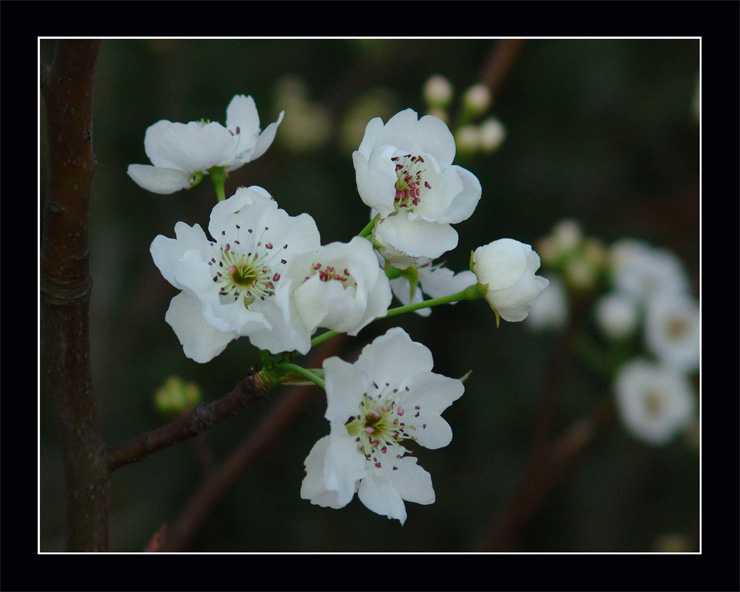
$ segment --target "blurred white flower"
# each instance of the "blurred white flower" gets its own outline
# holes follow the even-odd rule
[[[690,426],[695,413],[694,393],[685,376],[677,370],[638,358],[624,366],[618,374],[615,383],[615,392],[618,411],[625,426],[634,436],[649,443],[658,445],[666,443],[678,434]]]
[[[634,296],[644,302],[649,298],[660,293],[681,293],[686,291],[688,287],[688,279],[684,268],[680,260],[670,251],[653,247],[647,243],[636,239],[622,239],[611,245],[610,256],[613,272],[613,283],[616,288]]]
[[[480,146],[482,150],[489,152],[496,151],[503,142],[506,135],[506,131],[502,123],[497,118],[491,117],[483,122],[479,128],[479,132]]]
[[[416,267],[417,281],[412,298],[412,283],[406,275],[389,281],[393,293],[403,305],[421,302],[425,300],[424,295],[434,298],[438,298],[459,292],[476,283],[477,279],[473,272],[465,270],[456,274],[441,264],[434,264],[430,260]],[[419,316],[428,316],[432,313],[430,308],[423,308],[415,311]]]
[[[384,257],[397,267],[406,268],[419,258],[434,259],[457,245],[457,232],[450,226],[469,218],[481,197],[481,187],[477,177],[465,169],[452,164],[456,150],[454,138],[446,124],[437,117],[426,115],[419,119],[415,111],[407,109],[396,114],[385,124],[377,117],[368,122],[361,145],[353,154],[358,192],[364,203],[379,213],[381,218],[374,231]]]
[[[282,111],[277,121],[269,125],[261,132],[258,112],[251,96],[235,95],[227,108],[226,126],[213,122],[197,122],[181,123],[162,120],[149,127],[145,135],[145,151],[153,165],[131,164],[128,168],[128,175],[144,189],[161,194],[169,194],[190,187],[198,174],[206,174],[211,167],[223,167],[228,171],[234,170],[264,154],[271,144],[284,114]]]
[[[429,77],[425,83],[423,89],[423,96],[427,105],[437,107],[446,107],[452,99],[453,93],[453,86],[446,77],[436,74]]]
[[[481,137],[479,127],[472,124],[467,124],[457,128],[454,135],[458,151],[462,154],[472,154],[479,150],[481,146]]]
[[[297,350],[306,353],[300,334],[280,308],[274,298],[276,289],[291,259],[303,253],[318,251],[321,240],[314,221],[307,213],[293,218],[283,211],[263,188],[254,186],[238,189],[234,196],[218,203],[212,210],[208,230],[214,241],[209,240],[199,225],[190,226],[180,221],[175,226],[176,239],[172,239],[159,235],[153,241],[150,250],[154,261],[166,280],[183,292],[173,298],[165,318],[172,327],[181,343],[186,356],[200,363],[208,362],[225,349],[229,342],[240,336],[247,336],[254,345],[274,353]]]
[[[480,82],[467,88],[463,95],[462,100],[464,108],[475,116],[481,115],[490,107],[492,100],[491,93],[488,87]]]
[[[567,294],[561,280],[555,276],[548,277],[549,285],[533,302],[526,320],[528,325],[535,330],[557,330],[565,326],[568,319],[569,313]]]
[[[635,298],[628,294],[615,291],[607,294],[599,298],[594,307],[595,320],[598,327],[610,339],[619,340],[629,337],[634,333],[640,320],[640,309]]]
[[[512,239],[500,239],[479,248],[474,252],[472,260],[472,269],[476,275],[480,284],[489,286],[485,297],[493,310],[505,320],[511,322],[521,321],[526,318],[534,301],[547,287],[549,283],[547,279],[534,274],[540,268],[540,258],[531,246]]]
[[[301,489],[301,497],[323,507],[341,508],[348,504],[356,492],[361,502],[372,511],[404,523],[407,515],[403,500],[421,504],[431,504],[436,500],[429,473],[417,465],[417,459],[407,455],[404,440],[413,440],[425,448],[435,449],[447,446],[452,438],[451,428],[441,416],[442,412],[464,393],[462,381],[433,373],[433,358],[428,348],[411,340],[406,332],[399,328],[393,328],[365,347],[355,364],[350,364],[334,357],[324,361],[327,407],[325,417],[330,423],[330,434],[320,439],[312,449],[305,461],[306,473]]]
[[[392,298],[389,282],[378,261],[371,243],[365,238],[355,237],[348,243],[335,242],[321,247],[318,252],[303,253],[292,259],[276,291],[276,301],[282,308],[287,320],[297,328],[302,337],[302,344],[295,349],[307,351],[310,347],[310,337],[320,327],[355,335],[375,318],[385,315]]]
[[[662,362],[684,372],[692,372],[698,369],[700,358],[700,312],[698,302],[688,294],[669,294],[656,295],[647,302],[645,324],[645,338],[647,346]]]

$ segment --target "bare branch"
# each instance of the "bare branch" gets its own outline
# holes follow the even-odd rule
[[[258,373],[253,373],[238,383],[231,392],[213,402],[200,404],[188,413],[166,425],[138,436],[128,441],[109,447],[107,451],[107,467],[111,471],[127,464],[139,461],[156,451],[166,448],[205,432],[238,412],[244,407],[263,399],[268,389],[261,381]]]

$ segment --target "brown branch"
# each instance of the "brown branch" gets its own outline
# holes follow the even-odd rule
[[[178,518],[169,530],[166,539],[158,550],[174,552],[185,550],[216,504],[243,473],[291,424],[312,399],[316,392],[314,385],[292,389],[264,419],[258,429],[247,437],[230,455],[223,464],[210,474],[193,494]],[[324,344],[305,364],[309,367],[319,367],[323,359],[336,352],[342,340],[340,336]]]
[[[142,434],[128,441],[111,446],[107,450],[107,467],[111,471],[131,463],[136,462],[157,451],[194,437],[205,432],[235,414],[243,408],[264,398],[268,388],[260,379],[259,373],[253,372],[237,384],[232,391],[214,402],[202,403],[183,416],[164,426]]]
[[[479,76],[479,81],[487,87],[493,97],[498,92],[499,88],[524,44],[525,39],[501,39],[491,53]]]
[[[47,114],[49,163],[42,231],[40,271],[41,287],[41,374],[44,388],[51,400],[60,438],[67,493],[67,516],[66,549],[70,551],[102,551],[107,549],[108,537],[109,476],[104,459],[104,444],[96,423],[96,411],[92,385],[89,336],[89,308],[91,285],[88,261],[88,214],[96,161],[92,146],[93,94],[100,40],[59,40],[56,44],[53,63],[41,66],[41,83]]]

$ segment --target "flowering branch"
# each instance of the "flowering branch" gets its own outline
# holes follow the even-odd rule
[[[199,405],[189,412],[171,423],[141,435],[131,440],[107,448],[106,458],[108,470],[112,471],[124,465],[139,461],[152,453],[201,434],[239,411],[244,407],[262,399],[270,386],[264,383],[259,373],[252,373],[237,384],[231,392],[213,402]]]
[[[44,386],[51,400],[60,436],[67,491],[67,523],[66,548],[70,551],[103,551],[107,549],[108,526],[109,476],[104,457],[104,443],[96,423],[96,410],[92,386],[89,337],[89,308],[91,285],[88,261],[88,213],[96,161],[92,145],[92,100],[100,40],[58,40],[52,65],[42,65],[41,86],[47,111],[49,150],[47,190],[43,213],[41,252],[41,363]]]

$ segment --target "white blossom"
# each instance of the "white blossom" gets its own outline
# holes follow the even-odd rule
[[[597,326],[608,338],[619,340],[626,338],[633,334],[636,330],[640,321],[640,308],[636,298],[626,293],[613,291],[597,299],[594,308],[594,313]]]
[[[666,443],[690,425],[695,415],[694,393],[684,374],[672,368],[652,363],[641,357],[630,362],[619,371],[615,383],[615,392],[618,411],[625,426],[634,436],[649,443],[658,445]]]
[[[273,141],[278,127],[285,113],[280,113],[278,120],[270,124],[261,132],[258,112],[251,96],[235,95],[227,108],[226,125],[206,121],[183,123],[161,120],[148,128],[145,135],[145,151],[152,165],[133,164],[128,166],[128,174],[140,186],[155,193],[168,194],[190,187],[198,174],[206,174],[211,167],[222,167],[229,171],[234,170],[264,154]]]
[[[494,241],[475,250],[472,260],[472,269],[476,275],[479,283],[488,287],[485,297],[492,308],[500,317],[509,322],[523,321],[528,315],[533,302],[547,287],[550,281],[534,274],[540,268],[540,258],[531,246],[509,238]]]
[[[669,294],[653,296],[647,303],[645,318],[645,338],[648,348],[664,363],[684,372],[692,372],[698,369],[700,360],[700,312],[698,302],[688,294]]]
[[[292,217],[282,210],[264,189],[255,186],[238,189],[234,196],[219,203],[212,210],[208,229],[213,240],[209,240],[200,226],[178,222],[175,227],[176,239],[159,235],[153,241],[150,250],[155,263],[166,280],[183,292],[173,298],[165,318],[174,330],[183,347],[185,355],[200,363],[207,362],[223,351],[230,341],[240,336],[247,336],[254,345],[274,353],[297,350],[306,353],[300,334],[280,308],[274,298],[276,289],[291,259],[303,253],[319,251],[320,239],[314,220],[307,214]]]
[[[688,278],[685,270],[680,260],[670,251],[653,247],[646,242],[635,239],[622,239],[611,245],[610,256],[613,272],[613,283],[615,288],[631,295],[644,302],[649,298],[660,293],[678,293],[685,292],[688,287]]]
[[[361,502],[372,511],[404,523],[407,515],[403,500],[421,504],[431,504],[436,500],[429,473],[420,467],[404,446],[406,440],[413,440],[423,447],[434,449],[447,446],[452,438],[451,428],[440,414],[464,393],[462,381],[432,373],[433,361],[431,352],[423,345],[412,341],[406,332],[399,328],[393,328],[365,347],[355,364],[351,364],[334,357],[324,362],[327,403],[326,418],[330,423],[330,434],[320,439],[305,460],[306,476],[301,487],[301,497],[323,507],[341,508],[348,504],[357,492]]]
[[[355,237],[348,243],[335,242],[322,247],[316,252],[305,253],[294,258],[282,278],[276,293],[276,300],[302,336],[301,350],[310,348],[310,336],[320,327],[355,335],[375,318],[385,315],[392,298],[389,282],[377,259],[371,243],[365,238]]]
[[[379,213],[381,219],[375,226],[374,235],[380,246],[380,253],[395,266],[404,269],[422,258],[433,259],[454,248],[458,242],[457,232],[450,226],[469,218],[481,197],[481,187],[477,177],[465,169],[452,164],[456,150],[454,138],[444,121],[430,114],[419,118],[415,111],[407,109],[396,114],[385,125],[380,118],[373,118],[367,125],[362,142],[353,155],[358,191],[363,202]]]

